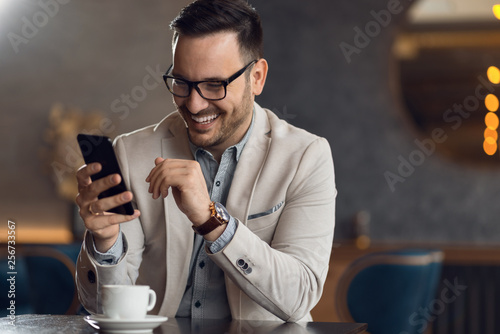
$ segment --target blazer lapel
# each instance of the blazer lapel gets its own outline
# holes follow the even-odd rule
[[[246,225],[247,219],[254,194],[256,184],[265,161],[268,154],[271,141],[270,136],[270,124],[266,113],[259,105],[255,103],[255,122],[252,132],[248,141],[244,148],[237,165],[226,205],[228,212],[236,218]]]
[[[189,266],[193,248],[193,241],[194,237],[190,222],[183,213],[179,210],[170,191],[169,194],[164,200],[166,229],[166,287],[164,299],[160,310],[160,314],[164,314],[170,317],[174,317],[185,290],[189,272]],[[193,158],[189,145],[187,133],[185,125],[181,117],[180,117],[172,124],[168,132],[168,136],[162,139],[162,158],[187,159],[192,160]]]

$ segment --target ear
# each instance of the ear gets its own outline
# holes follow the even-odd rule
[[[252,70],[251,76],[252,84],[252,93],[257,96],[261,94],[264,87],[267,76],[268,68],[268,64],[266,60],[262,58],[257,61]]]

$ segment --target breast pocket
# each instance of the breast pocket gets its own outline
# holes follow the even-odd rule
[[[264,241],[270,244],[274,234],[275,229],[284,206],[284,201],[280,202],[271,208],[265,211],[249,215],[247,219],[247,227]]]

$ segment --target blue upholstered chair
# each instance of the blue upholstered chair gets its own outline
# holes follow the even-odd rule
[[[338,283],[336,304],[339,315],[342,320],[368,324],[368,331],[372,334],[404,334],[423,333],[427,325],[424,310],[430,307],[436,296],[436,290],[440,279],[441,267],[443,256],[442,252],[437,250],[401,250],[392,252],[374,253],[363,256],[352,263],[343,274]]]
[[[75,261],[56,247],[36,246],[32,247],[28,247],[23,251],[29,274],[29,281],[31,302],[37,314],[76,314],[80,304],[77,297],[76,287],[74,278],[75,272]]]
[[[15,265],[14,270],[10,267],[13,263],[9,262],[7,250],[2,248],[0,252],[0,306],[0,317],[4,317],[10,315],[12,310],[12,315],[34,313],[34,309],[30,302],[28,272],[26,262],[23,257],[16,256],[14,264]],[[11,307],[11,302],[14,302],[14,307]]]
[[[16,315],[29,313],[44,314],[77,314],[80,307],[77,295],[74,277],[75,273],[75,263],[79,247],[78,245],[47,245],[43,246],[31,245],[23,245],[16,248],[16,294],[15,298],[16,308]],[[6,257],[2,256],[0,263],[1,274],[8,273]],[[3,305],[10,300],[3,300],[8,296],[2,294],[0,300]],[[6,310],[0,310],[0,316],[8,315]],[[5,284],[4,278],[0,275],[2,279],[1,287]]]

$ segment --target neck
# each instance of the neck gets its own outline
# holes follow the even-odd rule
[[[248,118],[240,125],[238,130],[229,138],[219,145],[215,145],[210,147],[205,147],[204,149],[211,153],[216,161],[220,163],[223,153],[230,147],[236,145],[241,142],[249,130],[252,122],[253,116],[253,111]]]

